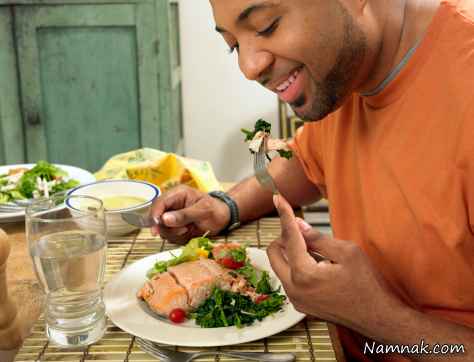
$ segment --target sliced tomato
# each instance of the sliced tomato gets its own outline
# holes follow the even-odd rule
[[[255,301],[256,304],[259,304],[264,301],[268,299],[269,297],[269,296],[265,294],[262,294],[258,296]]]
[[[182,323],[185,321],[186,317],[186,313],[183,309],[179,308],[176,308],[171,311],[169,315],[169,319],[174,323]]]
[[[228,256],[222,258],[217,260],[218,263],[227,268],[235,270],[240,268],[244,266],[245,263],[243,262],[239,262],[235,261],[232,257]]]

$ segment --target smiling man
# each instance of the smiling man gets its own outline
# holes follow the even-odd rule
[[[367,55],[376,49],[369,49],[367,36],[342,4],[337,1],[320,2],[308,0],[291,3],[283,1],[235,2],[224,4],[218,1],[211,1],[218,24],[230,24],[227,28],[217,24],[216,29],[228,43],[231,51],[238,51],[240,68],[248,79],[257,81],[270,90],[278,94],[281,100],[290,104],[302,118],[309,120],[319,120],[338,108],[344,100],[367,76],[367,67],[373,66],[370,61],[366,64]],[[237,20],[233,18],[238,13]],[[375,48],[381,44],[374,44]]]
[[[474,0],[211,0],[217,31],[237,55],[240,69],[249,80],[256,81],[290,104],[296,113],[307,122],[290,144],[296,156],[290,161],[279,158],[272,161],[269,169],[282,196],[274,198],[253,177],[241,182],[228,193],[207,195],[186,187],[180,187],[160,197],[154,204],[152,215],[161,222],[153,231],[172,241],[181,242],[207,231],[216,234],[271,212],[276,207],[281,216],[282,234],[268,249],[269,259],[297,310],[337,323],[348,360],[429,360],[447,355],[436,354],[435,345],[447,346],[457,360],[474,362],[474,92]],[[287,201],[293,206],[309,204],[323,197],[329,200],[334,238],[322,235],[301,220],[295,218]],[[317,263],[307,253],[308,248],[316,250],[333,261]]]

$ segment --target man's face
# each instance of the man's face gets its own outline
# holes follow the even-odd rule
[[[278,94],[281,100],[290,104],[298,116],[306,120],[319,120],[338,108],[354,88],[354,83],[366,52],[367,42],[363,32],[355,22],[347,9],[337,0],[210,0],[213,10],[216,23],[216,30],[221,33],[228,45],[238,53],[239,65],[241,70],[248,79],[257,81],[270,90]]]

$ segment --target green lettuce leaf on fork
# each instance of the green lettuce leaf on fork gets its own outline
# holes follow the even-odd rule
[[[253,130],[241,129],[241,131],[245,136],[245,142],[250,142],[254,139],[258,132],[263,132],[269,136],[271,136],[271,128],[272,128],[271,124],[260,118],[255,124]],[[280,157],[285,158],[289,160],[293,157],[293,151],[284,149],[276,150],[280,156]],[[251,150],[252,154],[254,152]],[[268,155],[266,156],[270,159]]]

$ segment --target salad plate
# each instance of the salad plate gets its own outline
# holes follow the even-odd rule
[[[68,175],[64,176],[65,181],[73,180],[77,181],[79,185],[86,184],[96,181],[94,175],[88,171],[77,167],[59,164],[54,164],[55,167],[59,168],[59,170],[64,172]],[[5,223],[23,221],[25,213],[22,209],[21,211],[9,212],[0,212],[0,223]],[[8,174],[10,170],[26,168],[24,169],[31,169],[38,164],[29,163],[31,164],[16,164],[10,165],[0,166],[0,175]]]
[[[104,299],[106,307],[106,313],[114,324],[128,333],[147,340],[168,345],[192,347],[210,347],[232,345],[254,341],[282,332],[300,322],[306,316],[295,310],[291,303],[285,302],[281,310],[247,326],[238,327],[201,328],[192,319],[180,324],[176,324],[163,318],[156,318],[143,307],[143,303],[137,298],[137,294],[145,282],[147,273],[152,269],[157,262],[169,260],[180,254],[183,249],[177,249],[149,256],[137,261],[115,275],[106,285],[104,291]],[[255,248],[247,247],[247,256],[254,267],[260,270],[268,272],[273,285],[277,288],[281,285],[277,277],[272,270],[265,251]],[[279,293],[284,294],[283,287]]]

